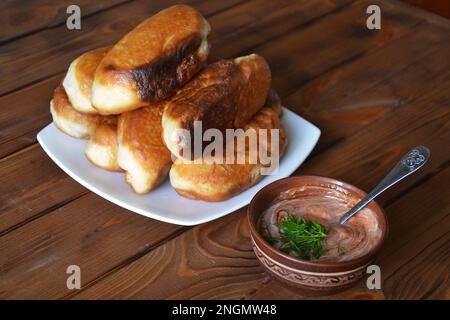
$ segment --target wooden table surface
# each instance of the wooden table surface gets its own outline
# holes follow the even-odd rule
[[[417,145],[427,145],[431,150],[431,160],[422,170],[382,195],[379,200],[387,213],[390,226],[389,238],[376,262],[382,269],[382,290],[368,290],[362,280],[354,289],[326,298],[383,299],[449,299],[450,266],[450,20],[397,1],[353,1],[349,0],[285,1],[236,0],[224,1],[192,0],[187,2],[202,12],[211,23],[211,61],[256,52],[268,59],[273,75],[273,86],[279,93],[285,105],[319,127],[323,133],[313,153],[295,174],[310,174],[334,177],[369,191],[408,150]],[[143,19],[176,1],[114,0],[102,1],[78,0],[83,15],[81,32],[66,29],[66,7],[74,1],[42,1],[3,1],[0,5],[0,225],[0,298],[81,299],[115,298],[154,299],[158,298],[291,299],[306,298],[274,281],[265,273],[252,252],[244,208],[221,219],[193,227],[184,227],[156,221],[118,207],[84,188],[53,163],[36,141],[37,132],[51,122],[49,100],[71,61],[85,51],[114,43]],[[366,29],[366,8],[371,4],[379,4],[382,15],[382,30]],[[69,290],[66,286],[66,267],[77,264],[81,269],[81,290]]]

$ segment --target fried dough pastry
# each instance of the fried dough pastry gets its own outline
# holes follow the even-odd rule
[[[175,156],[191,160],[195,158],[192,152],[185,151],[192,149],[194,136],[194,126],[197,121],[201,121],[202,131],[212,128],[224,131],[229,128],[242,128],[263,106],[270,88],[271,77],[270,70],[264,58],[255,54],[231,60],[222,60],[205,67],[198,75],[177,92],[176,96],[169,101],[164,111],[162,123],[163,127],[163,138],[166,145]],[[189,134],[184,135],[180,134],[182,128]]]
[[[58,128],[65,133],[75,138],[84,139],[89,139],[94,133],[99,124],[103,122],[113,121],[116,116],[105,116],[94,114],[81,113],[73,108],[62,85],[60,85],[55,89],[53,98],[50,103],[50,111],[52,115],[53,121],[57,128]]]
[[[116,121],[102,123],[98,126],[93,135],[88,142],[85,149],[85,154],[88,160],[96,166],[109,171],[122,171],[118,164],[117,158],[118,158],[117,124],[117,118]]]
[[[136,193],[141,194],[148,193],[166,178],[172,162],[170,153],[163,143],[161,135],[161,119],[164,105],[160,102],[157,106],[145,107],[132,111],[121,114],[118,121],[118,163],[121,168],[126,171],[126,181]]]
[[[243,128],[263,106],[265,102],[269,92],[271,84],[271,71],[265,59],[257,54],[252,54],[250,55],[241,57],[234,59],[244,77],[244,85],[240,92],[234,123],[234,128]]]
[[[90,51],[83,54],[74,60],[70,65],[66,75],[63,81],[63,86],[72,105],[77,111],[84,113],[98,113],[96,109],[92,106],[90,98],[94,74],[99,64],[111,47],[104,47],[106,48],[101,48]]]
[[[102,114],[117,114],[160,101],[169,97],[199,71],[207,59],[209,48],[207,37],[210,31],[210,27],[208,23],[197,10],[185,5],[176,5],[163,10],[144,21],[122,38],[106,55],[96,70],[92,90],[92,102],[95,108]]]
[[[188,198],[209,201],[223,201],[241,192],[254,185],[263,178],[261,171],[263,165],[258,157],[258,162],[253,164],[249,161],[248,148],[248,144],[245,145],[245,163],[241,164],[226,164],[224,160],[221,164],[203,158],[203,163],[197,164],[193,161],[184,160],[180,158],[176,160],[172,166],[169,174],[171,183],[174,189],[181,195]],[[279,129],[279,149],[280,159],[284,152],[287,141],[285,132],[280,120],[281,106],[280,101],[276,93],[271,92],[264,106],[243,129],[253,129],[257,131],[263,129]],[[272,142],[269,133],[267,142],[262,141],[258,141],[258,147],[262,147],[270,151]]]

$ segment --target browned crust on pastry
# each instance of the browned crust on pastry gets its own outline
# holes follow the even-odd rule
[[[138,95],[142,101],[151,102],[162,100],[174,94],[175,90],[184,84],[201,69],[205,59],[197,54],[197,50],[202,40],[199,35],[196,35],[184,40],[173,54],[161,57],[156,61],[139,66],[132,71],[132,77],[137,89]]]
[[[152,107],[145,107],[132,111],[124,113],[119,116],[118,127],[118,134],[120,147],[129,150],[131,158],[138,163],[140,168],[156,176],[153,184],[149,186],[147,190],[140,192],[134,188],[130,175],[126,175],[126,181],[136,193],[144,193],[148,192],[160,183],[167,177],[172,161],[171,154],[162,141],[161,132],[161,119],[164,106],[164,103],[159,103]],[[131,168],[124,168],[127,172]]]
[[[244,164],[215,164],[217,163],[205,164],[183,163],[177,160],[172,167],[173,173],[170,174],[172,184],[178,194],[191,199],[196,199],[208,201],[223,201],[244,191],[259,182],[263,177],[260,172],[263,165],[246,163]],[[280,159],[284,154],[287,141],[286,133],[279,117],[281,112],[281,105],[278,95],[272,91],[268,96],[265,107],[258,112],[244,128],[244,130],[251,129],[279,129],[279,147]],[[189,188],[177,187],[177,182],[172,179],[182,179],[180,186],[187,181]],[[269,145],[272,143],[269,139]]]
[[[193,146],[194,140],[194,121],[201,121],[202,131],[214,128],[224,132],[230,128],[242,128],[263,106],[269,90],[271,79],[269,67],[264,59],[256,54],[230,60],[222,60],[205,67],[200,73],[176,93],[178,94],[168,103],[163,116],[164,141],[171,151],[177,156],[193,159],[198,157],[191,152],[190,157],[183,153],[183,149],[188,143],[182,139],[176,140],[173,135],[178,129],[185,129],[190,135],[190,145]]]
[[[209,202],[219,202],[224,201],[228,199],[241,193],[247,189],[251,187],[251,185],[249,185],[244,189],[237,189],[237,188],[229,192],[220,194],[210,195],[201,194],[196,192],[192,190],[186,190],[176,189],[175,187],[175,191],[181,196],[192,200],[201,200]],[[257,180],[259,181],[255,181],[255,184],[259,182],[262,178],[262,176]]]
[[[121,132],[121,139],[123,144],[132,147],[133,151],[141,162],[141,165],[149,168],[150,169],[155,167],[155,165],[160,163],[164,165],[171,162],[171,157],[170,153],[164,145],[161,136],[161,121],[163,105],[161,105],[154,107],[145,107],[129,112],[123,114],[119,116],[119,129]]]
[[[201,200],[211,202],[218,202],[226,200],[243,192],[254,185],[261,181],[264,176],[258,175],[256,179],[252,180],[247,177],[243,177],[242,181],[241,181],[240,185],[236,185],[224,192],[212,194],[203,194],[199,193],[194,190],[186,190],[174,188],[177,193],[182,196],[194,200]],[[237,174],[241,174],[241,178],[245,174],[246,170],[242,170],[242,167],[237,170]]]
[[[53,109],[59,119],[73,123],[86,128],[86,132],[91,132],[85,134],[81,136],[76,136],[74,135],[64,127],[59,125],[58,121],[54,121],[55,126],[66,134],[76,138],[88,139],[95,130],[98,125],[105,119],[109,119],[111,117],[100,116],[102,115],[82,113],[78,111],[73,108],[64,89],[62,85],[60,85],[55,89],[52,103],[53,101]]]
[[[130,187],[133,192],[140,195],[145,194],[150,192],[164,181],[167,177],[170,169],[170,165],[164,167],[157,173],[157,177],[151,185],[149,185],[148,189],[144,191],[140,191],[135,188],[134,185],[131,180],[131,176],[126,173],[125,176],[125,181]]]
[[[96,166],[105,170],[116,172],[124,172],[119,166],[117,162],[118,151],[117,130],[117,119],[116,121],[102,122],[96,129],[94,134],[89,141],[86,147],[85,156],[90,162]],[[111,164],[107,166],[103,165],[95,159],[91,158],[90,154],[88,151],[88,147],[93,147],[106,148],[107,150],[103,150],[103,152],[109,152],[113,160]]]
[[[112,47],[103,47],[88,52],[79,57],[78,60],[75,76],[77,80],[80,85],[81,90],[85,96],[89,97],[91,93],[92,85],[94,79],[94,75],[97,68],[101,61],[111,48]]]
[[[133,87],[142,102],[154,102],[162,100],[170,96],[200,70],[206,60],[208,51],[201,55],[197,52],[203,39],[202,33],[205,29],[209,30],[209,26],[199,12],[192,8],[184,5],[176,5],[161,11],[144,21],[120,40],[103,59],[94,76],[105,85],[120,85]]]
[[[117,163],[117,147],[118,149],[117,140],[117,123],[101,123],[97,128],[94,134],[91,138],[88,143],[92,143],[100,147],[104,147],[109,148],[111,153],[115,155],[115,164],[108,166],[104,166],[94,159],[91,159],[89,153],[85,152],[86,158],[95,166],[107,171],[116,172],[123,172],[122,167],[121,169]]]
[[[95,143],[102,146],[111,146],[116,145],[117,147],[117,120],[114,124],[114,122],[108,123],[104,123],[100,124],[97,128],[94,136],[92,136],[91,140]]]
[[[256,54],[251,55],[235,59],[235,61],[239,67],[245,79],[245,84],[241,90],[238,104],[237,113],[235,117],[234,126],[236,128],[241,128],[247,124],[257,112],[261,109],[265,102],[271,85],[271,72],[269,66],[264,58]]]
[[[243,78],[236,64],[230,60],[222,60],[208,66],[197,76],[182,88],[172,100],[168,103],[164,113],[167,118],[176,120],[181,128],[191,131],[194,129],[194,121],[201,120],[203,125],[203,130],[214,128],[221,130],[233,127],[233,122],[237,112],[236,108],[238,100],[237,93],[243,85]]]

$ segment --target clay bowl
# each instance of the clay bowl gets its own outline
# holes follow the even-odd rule
[[[281,192],[294,188],[305,186],[318,186],[343,190],[347,194],[361,200],[367,193],[347,183],[330,178],[315,176],[295,176],[275,181],[262,189],[254,196],[249,206],[247,214],[250,229],[252,245],[257,258],[271,276],[285,284],[298,290],[303,294],[310,295],[326,295],[345,290],[358,282],[366,273],[366,269],[374,260],[379,250],[386,238],[388,229],[386,216],[381,207],[373,200],[367,207],[375,212],[382,233],[380,241],[367,253],[352,260],[341,262],[316,262],[296,259],[272,247],[257,231],[257,224],[261,215],[278,197]]]

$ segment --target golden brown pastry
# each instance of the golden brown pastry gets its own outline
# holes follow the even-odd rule
[[[95,131],[95,132],[88,142],[85,149],[85,154],[88,160],[90,160],[95,165],[103,169],[111,171],[122,171],[118,164],[117,158],[118,158],[117,124],[117,118],[116,121],[105,122],[100,124]]]
[[[92,106],[90,98],[94,74],[100,62],[110,49],[110,47],[101,48],[90,51],[83,54],[72,62],[63,81],[63,85],[65,90],[72,105],[77,111],[85,113],[98,113],[96,109]]]
[[[111,49],[101,62],[95,73],[94,81],[92,89],[92,102],[95,108],[102,114],[116,114],[135,109],[144,105],[160,101],[172,95],[196,73],[200,70],[207,58],[209,51],[209,46],[207,39],[210,29],[209,25],[199,12],[192,8],[184,5],[176,5],[161,11],[153,16],[147,19],[126,35]]]
[[[155,106],[142,108],[121,114],[118,123],[118,141],[119,145],[118,154],[118,163],[121,168],[126,171],[126,181],[136,193],[143,194],[149,192],[167,177],[172,162],[170,153],[163,143],[161,136],[161,119],[164,105],[160,103]]]
[[[241,128],[245,126],[260,109],[261,109],[265,102],[271,85],[271,71],[265,59],[257,54],[252,54],[250,55],[241,57],[234,59],[244,77],[244,85],[240,92],[234,123],[234,128]]]
[[[177,95],[168,102],[163,115],[163,136],[165,144],[175,156],[190,159],[197,158],[193,151],[194,127],[196,121],[201,121],[202,131],[212,128],[225,132],[227,128],[243,127],[262,107],[269,91],[271,79],[270,70],[264,58],[255,54],[231,60],[222,60],[205,67],[198,75],[177,92]],[[180,134],[182,128],[189,134],[184,135]]]
[[[224,163],[220,164],[212,161],[208,162],[209,159],[203,159],[203,163],[199,164],[179,158],[174,163],[171,168],[169,176],[172,185],[179,194],[185,197],[193,199],[199,199],[207,201],[222,201],[242,192],[255,184],[263,178],[261,171],[264,166],[261,162],[259,156],[257,162],[252,164],[249,160],[248,144],[245,145],[245,162],[242,164],[226,164]],[[257,131],[263,129],[279,129],[279,152],[280,158],[283,155],[287,141],[284,129],[279,118],[281,111],[280,101],[277,95],[273,92],[271,92],[264,107],[260,110],[244,128],[244,130],[253,129]],[[272,142],[268,133],[268,142],[258,141],[258,147],[266,148],[270,152]]]
[[[75,138],[84,139],[89,139],[94,133],[98,125],[104,121],[109,121],[115,116],[103,116],[96,114],[81,113],[73,108],[62,85],[59,85],[55,90],[53,98],[50,103],[50,109],[54,124],[63,132]]]

